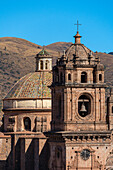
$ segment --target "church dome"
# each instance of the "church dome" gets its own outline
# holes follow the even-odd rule
[[[50,72],[46,72],[46,71],[44,72],[38,72],[30,73],[26,75],[19,80],[17,82],[12,88],[9,92],[5,98],[5,99],[18,98],[27,98],[25,99],[30,98],[51,98],[51,91],[48,87],[50,84],[51,86],[52,80],[52,73]]]
[[[81,42],[81,37],[78,31],[77,34],[73,37],[75,38],[75,42],[73,45],[72,43],[70,47],[69,47],[61,58],[59,58],[57,62],[62,65],[63,64],[67,64],[65,65],[70,66],[74,64],[77,65],[83,65],[81,66],[88,65],[96,65],[94,64],[99,63],[99,59],[97,59],[94,55],[92,51],[83,44]]]
[[[82,60],[86,60],[87,61],[89,57],[89,55],[92,55],[92,60],[93,59],[95,58],[92,54],[91,50],[90,50],[85,46],[82,44],[72,44],[67,50],[66,52],[67,58],[72,59],[73,59],[73,55],[75,54],[78,59],[82,61]]]

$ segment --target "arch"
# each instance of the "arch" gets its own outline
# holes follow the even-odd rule
[[[40,64],[40,69],[43,70],[43,61],[41,59]]]
[[[68,76],[68,80],[71,80],[71,74],[69,72]]]
[[[25,117],[24,120],[24,129],[27,131],[31,131],[31,121],[29,117]]]
[[[85,117],[91,113],[91,97],[87,94],[83,94],[79,96],[78,101],[78,112],[81,117]]]
[[[49,69],[49,61],[47,59],[45,63],[45,68],[46,70]]]
[[[86,72],[82,72],[81,75],[81,83],[87,83],[87,73]]]

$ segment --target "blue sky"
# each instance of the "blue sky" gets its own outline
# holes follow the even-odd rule
[[[51,43],[58,42],[75,42],[73,37],[76,33],[76,27],[74,24],[78,21],[82,24],[79,28],[79,32],[82,37],[82,43],[86,45],[89,48],[94,51],[104,52],[108,52],[113,51],[113,0],[55,0],[0,0],[0,37],[16,37],[25,39],[40,45],[47,45]]]

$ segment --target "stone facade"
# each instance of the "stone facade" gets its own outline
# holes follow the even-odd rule
[[[4,121],[3,123],[4,127],[4,131],[0,135],[0,169],[5,170],[76,170],[113,170],[113,91],[111,90],[110,95],[107,99],[107,111],[106,113],[105,98],[105,90],[107,86],[104,82],[104,66],[100,63],[100,59],[81,43],[81,37],[78,32],[75,36],[75,43],[70,46],[61,58],[58,58],[56,64],[53,68],[53,81],[51,72],[52,66],[52,59],[48,52],[43,49],[36,57],[36,72],[28,74],[19,80],[14,86],[3,101]],[[52,114],[51,111],[51,94],[52,96]]]

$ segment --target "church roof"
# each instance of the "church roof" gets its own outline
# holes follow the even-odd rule
[[[49,84],[50,86],[52,82],[52,73],[50,72],[33,72],[35,73],[30,73],[26,75],[19,80],[15,84],[9,92],[5,98],[5,99],[14,98],[27,98],[25,99],[30,98],[51,98],[51,91],[49,87],[48,89]]]

